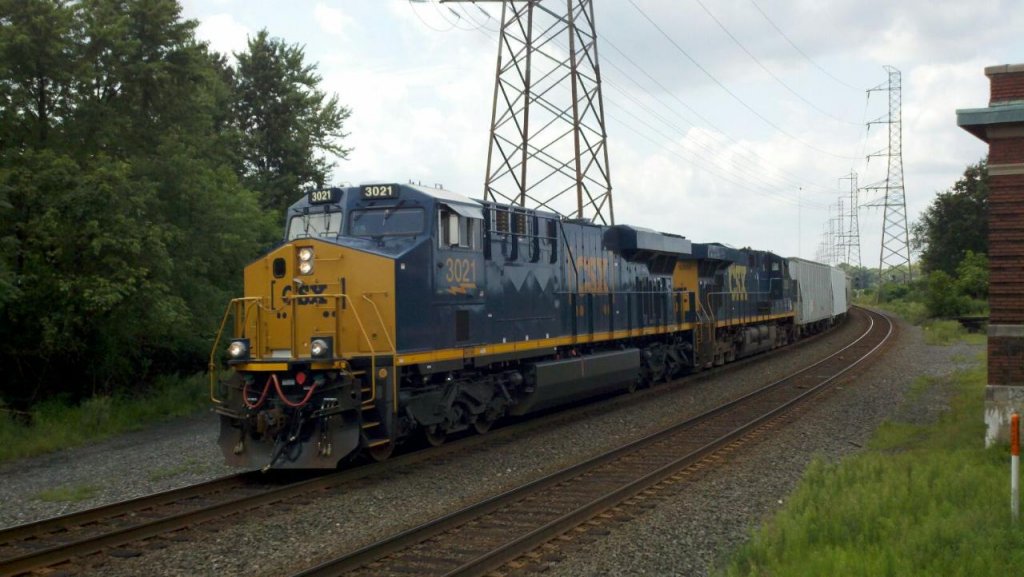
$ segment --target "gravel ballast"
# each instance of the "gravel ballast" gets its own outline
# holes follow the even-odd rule
[[[190,541],[127,559],[115,559],[92,571],[97,575],[279,575],[335,553],[353,549],[639,437],[680,416],[696,414],[767,381],[825,350],[848,326],[802,348],[590,418],[524,434],[518,441],[485,452],[473,451],[340,494],[314,494],[308,504],[269,509],[195,530]],[[619,524],[579,555],[570,555],[546,567],[545,575],[706,575],[712,563],[749,537],[749,530],[780,507],[815,454],[837,458],[859,449],[881,421],[895,413],[905,392],[916,376],[946,374],[974,358],[983,348],[963,345],[936,347],[923,345],[919,328],[902,325],[896,344],[883,357],[807,412],[806,418],[737,453],[727,465],[711,470],[678,497],[662,500],[645,514]],[[8,526],[197,482],[229,473],[216,447],[217,422],[211,413],[84,447],[0,466],[0,525]],[[61,487],[95,487],[93,498],[73,503],[46,502],[37,497],[46,489]],[[944,391],[925,402],[931,415],[945,406]]]

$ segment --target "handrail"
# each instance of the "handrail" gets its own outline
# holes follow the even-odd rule
[[[370,303],[373,308],[382,329],[393,354],[397,353],[397,349],[392,340],[378,308],[375,302],[368,295],[377,293],[362,293],[363,299]],[[397,413],[398,409],[397,376],[392,373],[392,400],[393,410]],[[376,384],[374,380],[374,394],[376,394]],[[375,373],[374,378],[375,379],[376,375]]]
[[[223,404],[223,401],[217,398],[215,394],[216,374],[216,358],[220,340],[232,309],[240,302],[251,301],[259,301],[261,297],[243,297],[232,299],[228,304],[226,308],[212,347],[209,360],[208,369],[210,381],[210,400],[216,404]],[[243,318],[245,315],[245,311],[243,311]],[[259,329],[257,322],[257,333]]]
[[[242,303],[248,303],[237,317],[236,322],[241,322],[241,329],[247,328],[248,309],[254,305],[257,311],[256,336],[250,350],[258,350],[261,343],[259,316],[261,297],[242,297],[231,300],[227,306],[214,341],[210,356],[208,367],[210,374],[210,400],[217,404],[223,404],[222,400],[217,397],[215,392],[216,382],[216,357],[228,318]],[[340,312],[339,304],[343,298],[352,305],[346,309],[351,311],[361,334],[369,349],[371,362],[370,375],[371,394],[369,398],[363,399],[362,403],[374,403],[377,399],[377,391],[376,350],[352,297],[343,293],[336,294],[322,294],[317,296],[336,299],[335,310]],[[378,307],[374,301],[368,297],[370,293],[363,293],[363,297],[372,307],[392,353],[398,352]],[[292,350],[295,350],[294,344],[297,337],[295,325],[295,315],[291,314],[291,330]],[[341,315],[339,313],[336,334],[340,340]],[[293,313],[295,309],[295,298],[290,303]],[[397,394],[393,400],[397,404]]]
[[[397,350],[392,340],[378,308],[375,302],[369,298],[369,295],[374,294],[387,294],[386,292],[370,293],[364,293],[362,295],[363,299],[370,303],[373,308],[384,333],[392,353],[396,353]]]
[[[375,349],[364,326],[351,298],[347,294],[339,293],[336,295],[319,295],[325,297],[339,299],[344,299],[353,305],[349,308],[353,314],[360,331],[370,350],[371,360],[371,395],[369,399],[362,400],[362,403],[371,403],[376,401],[377,388],[376,385],[376,354]],[[334,307],[338,308],[337,303]]]

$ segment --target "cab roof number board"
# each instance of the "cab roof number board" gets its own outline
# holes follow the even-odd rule
[[[397,198],[399,191],[399,186],[394,184],[377,184],[373,185],[365,185],[361,186],[361,197],[365,199],[386,199]]]
[[[308,200],[311,205],[325,204],[336,204],[341,201],[342,191],[340,188],[331,188],[327,189],[310,191],[308,194]]]

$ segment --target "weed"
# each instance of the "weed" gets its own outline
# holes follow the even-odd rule
[[[175,477],[179,475],[188,474],[198,474],[206,471],[206,466],[197,459],[193,457],[189,457],[183,462],[173,466],[160,468],[151,471],[148,477],[151,482],[156,482]]]
[[[99,487],[91,485],[67,485],[45,490],[35,495],[36,499],[47,502],[77,502],[89,499],[97,495],[101,491]]]
[[[19,422],[0,414],[0,461],[46,453],[98,440],[123,432],[140,429],[146,425],[165,419],[193,414],[207,403],[205,376],[200,374],[187,378],[162,377],[146,391],[132,396],[109,396],[93,397],[73,407],[60,400],[47,401],[34,407],[30,423]]]

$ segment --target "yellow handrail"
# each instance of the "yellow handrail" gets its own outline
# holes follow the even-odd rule
[[[223,401],[217,398],[215,394],[216,376],[216,358],[219,347],[219,343],[228,319],[233,307],[236,307],[240,302],[253,301],[259,301],[261,297],[243,297],[230,300],[226,308],[212,347],[209,360],[208,369],[210,381],[210,400],[216,404],[223,404]],[[258,340],[259,323],[257,318],[257,342]],[[246,317],[246,312],[243,310],[242,318]]]
[[[369,298],[369,293],[363,293],[363,299],[370,303],[374,310],[387,341],[391,348],[392,355],[396,354],[397,350],[392,340],[378,308],[375,302]],[[394,373],[394,367],[392,367],[392,374],[393,411],[397,412],[398,408],[397,377]]]
[[[243,297],[234,299],[229,302],[222,319],[211,350],[208,367],[210,375],[210,400],[218,405],[224,402],[216,396],[216,360],[220,342],[228,319],[233,310],[248,302],[240,314],[236,314],[236,330],[247,327],[248,308],[256,305],[257,315],[255,330],[257,334],[251,343],[251,351],[261,350],[260,320],[259,322],[261,297]],[[371,396],[362,403],[375,403],[377,393],[376,350],[352,298],[345,293],[318,295],[327,298],[332,298],[336,300],[335,310],[341,313],[339,304],[343,298],[350,304],[351,311],[361,334],[369,349],[371,364],[370,374]],[[375,302],[369,298],[369,293],[363,293],[363,297],[372,307],[392,353],[396,353],[396,348],[381,314]],[[295,315],[292,313],[292,341],[294,346],[296,335],[294,324]],[[336,333],[340,339],[341,314],[337,314],[338,319]],[[395,410],[397,410],[397,394],[394,395]],[[291,306],[294,313],[294,299]]]

